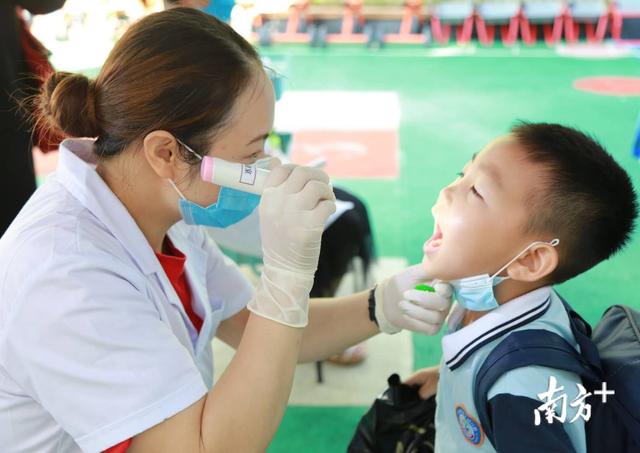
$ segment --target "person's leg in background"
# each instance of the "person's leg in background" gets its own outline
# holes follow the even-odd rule
[[[38,71],[34,71],[30,64],[35,61],[42,68],[47,59],[41,44],[29,33],[27,24],[24,20],[24,11],[16,5],[27,2],[9,1],[0,3],[0,170],[3,174],[0,180],[0,235],[1,237],[36,188],[36,182],[33,162],[31,124],[28,120],[27,105],[19,105],[29,96],[37,93],[39,82],[35,74],[44,75]],[[65,1],[59,0],[47,0],[36,2],[28,2],[34,14],[44,14],[60,8]],[[26,54],[23,46],[30,51]]]
[[[0,182],[0,191],[2,198],[0,205],[0,235],[1,237],[36,188],[36,182],[32,154],[31,133],[23,126],[17,126],[12,129],[0,129],[0,168],[4,172]]]
[[[356,196],[345,190],[338,188],[334,188],[337,199],[354,203],[353,213],[350,215],[355,226],[358,240],[357,255],[362,261],[365,280],[370,270],[370,266],[375,257],[375,248],[369,215],[366,206],[362,200]]]
[[[317,270],[315,275],[314,284],[310,293],[311,297],[333,297],[343,277],[350,269],[351,264],[356,257],[360,258],[362,265],[362,275],[364,282],[356,282],[365,285],[370,266],[375,254],[373,241],[368,213],[365,205],[359,198],[344,190],[337,188],[333,189],[338,200],[349,201],[355,204],[353,208],[346,211],[331,224],[324,232],[322,238],[322,243]],[[351,347],[339,355],[333,356],[328,360],[336,364],[347,365],[358,363],[366,358],[366,349],[364,343]],[[355,279],[359,275],[354,275]]]
[[[322,237],[322,245],[313,287],[311,291],[311,297],[333,297],[343,277],[347,272],[354,258],[359,257],[362,261],[364,277],[366,277],[375,254],[368,212],[363,202],[357,197],[342,189],[334,188],[336,199],[343,201],[349,201],[354,204],[354,208],[346,211],[331,224],[325,231]]]

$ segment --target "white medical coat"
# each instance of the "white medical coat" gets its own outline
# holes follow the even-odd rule
[[[213,367],[211,341],[221,321],[239,312],[252,297],[253,289],[234,263],[224,256],[202,229],[179,222],[168,231],[171,242],[186,255],[186,274],[191,290],[194,310],[204,320],[200,334],[196,332],[154,252],[128,211],[96,172],[92,140],[78,139],[62,142],[58,170],[35,192],[0,241],[0,449],[1,453],[101,451],[131,437],[176,414],[202,397],[212,385]]]

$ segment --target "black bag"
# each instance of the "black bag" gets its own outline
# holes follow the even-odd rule
[[[435,396],[425,400],[421,399],[418,393],[419,387],[403,384],[397,374],[393,374],[388,379],[389,388],[377,399],[369,410],[362,418],[348,448],[348,453],[430,453],[434,452],[435,430],[434,420],[436,407]]]

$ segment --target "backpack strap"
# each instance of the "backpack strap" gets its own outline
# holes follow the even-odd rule
[[[568,303],[565,299],[556,292],[563,304],[569,318],[571,330],[575,340],[580,348],[580,354],[593,370],[601,377],[602,375],[602,368],[600,356],[596,344],[591,340],[592,331],[591,327]]]
[[[541,366],[575,373],[590,382],[596,382],[601,374],[561,336],[550,331],[539,329],[528,329],[514,332],[510,334],[495,347],[487,357],[476,375],[474,386],[474,404],[482,427],[488,439],[495,445],[487,398],[490,390],[497,380],[505,373],[514,369],[529,366]]]

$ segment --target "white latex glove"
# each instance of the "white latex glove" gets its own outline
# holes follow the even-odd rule
[[[305,327],[308,322],[309,293],[312,287],[319,257],[322,234],[326,220],[335,210],[335,197],[327,175],[320,170],[292,165],[283,165],[273,169],[266,181],[259,208],[260,226],[264,268],[254,298],[248,303],[248,309],[258,315],[292,327]]]
[[[451,307],[452,288],[449,284],[442,282],[427,282],[427,277],[422,263],[410,267],[380,283],[376,288],[374,296],[376,301],[375,315],[381,332],[393,334],[405,329],[430,335],[437,333],[440,329]],[[435,289],[436,293],[416,290],[415,286],[425,282]]]

